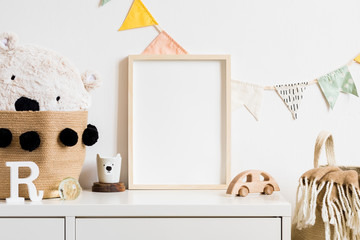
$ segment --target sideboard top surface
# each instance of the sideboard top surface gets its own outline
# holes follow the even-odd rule
[[[19,204],[8,204],[3,200],[0,201],[0,217],[24,217],[28,216],[51,217],[63,216],[90,217],[169,217],[173,216],[184,217],[245,217],[254,216],[262,217],[291,216],[291,204],[285,200],[279,192],[275,192],[271,195],[249,194],[246,198],[226,195],[224,190],[128,190],[120,193],[95,193],[88,191],[83,191],[78,200],[66,201],[58,199],[49,199],[38,202],[25,201],[25,203]]]

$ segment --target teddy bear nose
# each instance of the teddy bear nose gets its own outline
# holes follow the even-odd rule
[[[20,97],[15,103],[15,107],[16,111],[39,111],[39,103],[35,100],[30,99],[25,97]]]
[[[112,167],[111,166],[107,166],[106,169],[107,171],[111,171],[112,169]]]

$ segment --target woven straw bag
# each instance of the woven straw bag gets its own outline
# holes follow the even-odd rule
[[[315,223],[313,226],[306,228],[300,230],[296,228],[296,224],[292,224],[292,240],[321,240],[325,239],[325,228],[324,223],[322,219],[321,208],[320,204],[317,204],[315,213],[316,217]],[[334,142],[331,133],[325,131],[321,131],[316,140],[314,154],[314,168],[323,167],[325,166],[319,166],[319,161],[320,155],[323,149],[325,149],[326,156],[328,165],[326,166],[336,166],[335,156],[334,149]],[[360,173],[360,167],[339,166],[338,167],[343,170],[354,170]],[[333,236],[334,229],[332,225],[330,225],[331,236]]]
[[[82,134],[87,126],[87,111],[62,112],[58,111],[20,112],[0,111],[0,128],[8,128],[12,133],[12,142],[7,148],[0,148],[0,198],[3,199],[10,197],[10,168],[6,166],[6,162],[13,161],[30,161],[34,162],[38,165],[40,172],[39,176],[34,182],[38,190],[44,190],[44,198],[52,198],[59,197],[58,188],[60,181],[67,177],[72,177],[78,180],[85,157],[86,149],[81,139]],[[39,134],[41,141],[40,146],[32,152],[26,151],[20,147],[19,136],[28,131],[35,131]],[[66,128],[70,128],[77,132],[79,139],[77,144],[71,147],[67,147],[62,144],[59,139],[60,132]],[[26,185],[21,184],[19,187],[19,195],[28,199],[28,191]],[[22,178],[29,176],[30,172],[29,168],[19,168],[19,177]]]

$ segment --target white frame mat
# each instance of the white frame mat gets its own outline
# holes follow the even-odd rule
[[[131,55],[128,59],[128,119],[129,189],[225,189],[230,181],[230,132],[231,106],[230,55]]]

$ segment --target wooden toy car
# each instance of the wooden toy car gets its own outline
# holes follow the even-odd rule
[[[263,171],[257,170],[249,170],[242,172],[235,177],[230,183],[226,193],[229,194],[240,196],[244,197],[248,195],[248,193],[263,193],[267,195],[271,195],[275,191],[280,191],[279,187],[273,177],[267,173]]]

